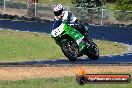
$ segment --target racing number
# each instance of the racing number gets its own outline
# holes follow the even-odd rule
[[[60,31],[61,30],[57,29],[55,31],[54,29],[55,35],[58,35]]]

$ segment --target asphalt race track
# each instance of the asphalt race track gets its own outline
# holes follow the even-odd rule
[[[11,65],[16,65],[20,66],[20,65],[24,66],[28,65],[35,66],[33,65],[37,66],[52,65],[76,65],[80,64],[85,65],[101,65],[110,64],[127,65],[132,65],[132,26],[123,27],[113,26],[91,26],[90,24],[89,29],[89,35],[91,38],[100,39],[116,42],[126,44],[129,46],[129,50],[125,53],[124,54],[116,55],[100,56],[99,60],[91,60],[86,57],[79,58],[78,61],[74,62],[72,62],[67,59],[63,59],[59,60],[55,59],[49,60],[31,61],[19,62],[0,62],[0,66]],[[16,30],[25,31],[35,32],[39,32],[50,33],[52,29],[52,23],[44,23],[30,22],[18,21],[0,20],[0,28]]]

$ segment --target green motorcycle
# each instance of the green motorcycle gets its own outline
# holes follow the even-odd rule
[[[53,30],[52,29],[51,36],[60,47],[61,47],[62,51],[67,58],[71,61],[76,61],[78,57],[85,55],[86,55],[92,60],[97,60],[99,57],[99,50],[97,46],[92,40],[93,39],[87,38],[79,32],[79,31],[72,27],[67,24],[66,21],[63,21],[60,26]],[[90,42],[86,42],[86,38],[88,41]]]

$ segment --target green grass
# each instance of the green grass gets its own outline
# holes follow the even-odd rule
[[[50,35],[42,33],[37,33],[25,32],[21,32],[10,30],[6,30],[0,29],[0,61],[17,61],[34,60],[40,60],[58,58],[64,58],[64,56],[60,48],[50,36]],[[122,45],[110,42],[105,41],[95,40],[95,41],[99,48],[102,55],[111,54],[119,53],[127,50],[127,47]]]
[[[101,55],[114,54],[118,54],[122,52],[127,51],[127,47],[122,45],[118,43],[109,42],[109,41],[98,40],[94,40],[94,42],[98,45],[100,52]]]
[[[34,33],[18,32],[14,31],[0,30],[0,52],[1,50],[0,55],[0,61],[11,61],[28,60],[32,60],[46,58],[54,58],[61,57],[59,58],[63,57],[63,56],[60,49],[50,37],[49,35],[45,34],[38,33]]]
[[[82,85],[77,84],[77,83],[75,79],[75,77],[64,77],[62,78],[44,78],[32,79],[28,80],[12,81],[0,81],[0,88],[132,88],[132,83],[126,84],[86,84],[82,86]]]

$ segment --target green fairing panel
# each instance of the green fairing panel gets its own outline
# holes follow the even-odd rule
[[[74,39],[78,45],[80,50],[83,49],[85,45],[82,41],[82,40],[84,37],[80,32],[73,28],[65,24],[64,27],[65,33]]]
[[[52,33],[52,38],[54,38],[57,44],[60,45],[61,43],[60,42],[66,38],[63,38],[63,36],[67,35],[71,37],[78,45],[79,46],[79,50],[82,50],[85,46],[85,45],[82,41],[82,40],[84,37],[81,33],[74,28],[71,27],[67,25],[66,21],[62,21],[64,22],[57,28],[53,30],[52,29],[51,35]]]

